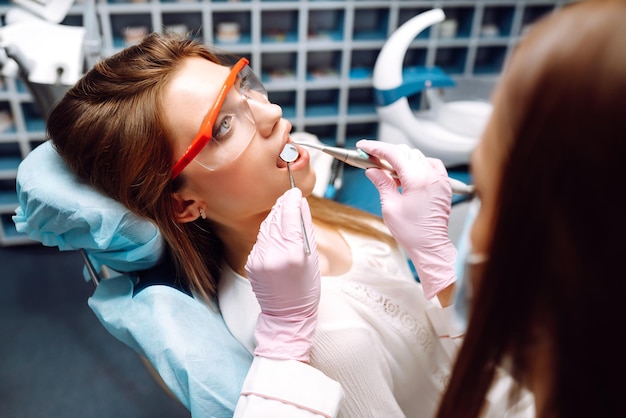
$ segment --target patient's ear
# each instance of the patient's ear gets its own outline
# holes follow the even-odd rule
[[[196,220],[200,215],[200,211],[196,204],[196,200],[189,200],[183,198],[182,194],[178,193],[172,193],[173,206],[177,221],[183,223],[191,222]]]

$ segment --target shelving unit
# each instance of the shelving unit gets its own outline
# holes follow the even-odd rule
[[[374,105],[371,75],[377,55],[389,35],[398,27],[417,14],[440,6],[448,16],[446,21],[421,33],[413,42],[405,57],[405,67],[438,65],[454,78],[496,77],[526,28],[543,15],[563,6],[572,0],[433,0],[429,1],[395,0],[243,0],[236,1],[150,0],[142,1],[98,0],[96,8],[102,36],[101,55],[106,57],[119,50],[142,34],[153,30],[189,32],[199,40],[248,58],[265,83],[271,100],[283,105],[284,114],[296,129],[313,133],[328,143],[346,144],[363,137],[376,138],[377,117]],[[15,232],[11,217],[17,204],[15,193],[15,178],[19,163],[31,150],[45,140],[45,127],[41,113],[22,84],[16,80],[3,78],[0,90],[0,246],[31,242]],[[77,0],[63,24],[81,26],[85,20],[85,7]],[[0,23],[4,24],[4,16],[11,5],[8,0],[0,0]]]

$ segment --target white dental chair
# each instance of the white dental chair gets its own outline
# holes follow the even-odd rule
[[[413,148],[419,148],[426,156],[441,159],[448,168],[467,165],[469,161],[469,155],[477,142],[491,113],[492,107],[487,101],[471,100],[443,101],[437,89],[454,87],[456,82],[436,66],[403,70],[403,61],[410,44],[418,34],[427,28],[446,19],[442,9],[433,9],[411,18],[394,32],[385,43],[376,60],[373,75],[377,113],[379,117],[378,140],[399,144],[406,144]],[[425,94],[428,107],[415,113],[409,103],[409,97],[421,92]]]
[[[98,283],[88,304],[107,331],[146,359],[177,399],[188,409],[193,417],[231,417],[244,379],[252,361],[251,355],[232,337],[215,305],[208,305],[191,296],[188,289],[177,282],[160,234],[153,224],[132,214],[120,204],[104,196],[80,181],[71,173],[49,142],[44,142],[25,158],[18,169],[17,186],[19,205],[13,218],[17,230],[48,246],[57,246],[61,251],[84,250],[90,272],[86,271],[85,280],[91,278]],[[108,278],[93,277],[105,267],[109,271]]]

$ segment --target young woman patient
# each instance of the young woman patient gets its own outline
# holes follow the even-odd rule
[[[290,188],[288,166],[279,156],[290,140],[291,123],[282,117],[281,107],[268,101],[266,91],[243,59],[236,62],[190,40],[152,34],[139,43],[99,63],[70,90],[49,116],[48,131],[59,153],[77,175],[134,212],[153,221],[161,229],[182,279],[202,298],[217,298],[228,328],[253,353],[256,347],[255,329],[260,308],[246,273],[246,264],[262,224],[279,197]],[[289,165],[296,184],[309,203],[301,208],[306,223],[314,225],[309,235],[312,263],[319,263],[321,295],[316,326],[309,327],[314,348],[300,357],[342,384],[345,394],[340,417],[428,417],[434,414],[450,372],[457,341],[450,336],[451,318],[445,305],[454,280],[453,262],[456,253],[446,234],[451,195],[442,164],[428,160],[440,179],[440,198],[434,204],[440,216],[432,218],[431,228],[441,233],[430,241],[433,258],[426,248],[415,262],[422,284],[415,281],[406,261],[405,255],[377,217],[312,195],[315,177],[307,151],[299,147],[299,157]],[[274,331],[268,324],[268,334],[256,336],[264,339]]]

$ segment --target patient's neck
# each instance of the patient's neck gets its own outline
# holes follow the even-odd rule
[[[352,265],[352,253],[349,246],[341,234],[334,228],[314,221],[314,231],[320,262],[320,272],[322,276],[336,276],[347,273]],[[230,227],[221,226],[216,230],[225,246],[225,260],[232,270],[246,278],[245,265],[258,235],[258,229]]]
[[[338,276],[346,273],[352,268],[352,252],[350,247],[340,232],[335,228],[319,222],[314,224],[315,237],[319,256],[320,274],[323,276]]]
[[[257,239],[260,222],[252,222],[246,225],[243,223],[236,225],[221,225],[216,228],[216,233],[220,238],[224,246],[224,255],[226,263],[237,273],[246,278],[245,265],[249,255]]]

